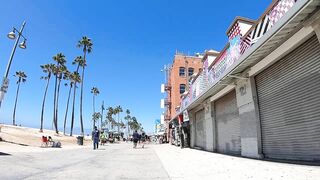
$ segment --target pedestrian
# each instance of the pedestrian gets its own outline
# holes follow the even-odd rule
[[[142,132],[141,136],[142,148],[144,148],[144,145],[146,140],[146,136],[144,132]]]
[[[95,149],[93,150],[98,149],[99,143],[99,142],[100,133],[96,126],[95,127],[92,133],[93,145],[93,149]]]
[[[137,147],[137,145],[139,138],[139,133],[138,135],[137,130],[135,130],[135,131],[132,136],[133,136],[133,145],[134,143],[133,148],[135,148]]]

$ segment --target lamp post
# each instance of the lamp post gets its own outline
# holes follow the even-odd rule
[[[1,109],[1,105],[4,98],[4,96],[7,91],[9,85],[9,81],[8,76],[13,58],[14,55],[18,44],[21,36],[24,40],[19,44],[19,47],[22,49],[26,49],[26,41],[27,39],[22,35],[26,22],[24,21],[20,29],[21,30],[19,30],[14,27],[13,26],[13,31],[9,32],[7,36],[10,39],[15,39],[16,37],[16,31],[18,34],[18,36],[13,47],[6,69],[2,82],[1,88],[0,91],[0,107]]]

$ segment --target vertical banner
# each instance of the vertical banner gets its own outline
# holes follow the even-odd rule
[[[164,99],[161,99],[160,106],[162,108],[164,108]]]
[[[165,85],[163,84],[161,84],[161,93],[165,93]]]
[[[183,121],[186,122],[184,121],[189,121],[188,111],[186,110],[184,111],[183,112]]]

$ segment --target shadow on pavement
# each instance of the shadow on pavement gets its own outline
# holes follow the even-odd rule
[[[8,154],[6,153],[0,152],[0,156],[7,156],[12,154]]]

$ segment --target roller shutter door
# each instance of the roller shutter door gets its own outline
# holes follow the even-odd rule
[[[195,141],[195,146],[196,146],[202,149],[205,149],[205,140],[206,142],[205,134],[204,117],[204,110],[201,110],[196,113],[196,120],[195,124],[196,126],[195,130],[196,128],[195,135],[196,133],[195,138],[196,136]]]
[[[215,112],[217,132],[217,151],[223,153],[240,155],[241,153],[241,148],[240,127],[240,123],[239,112],[237,106],[235,89],[233,91],[224,96],[216,101],[215,102]]]
[[[313,161],[320,161],[320,45],[315,35],[289,54],[255,77],[258,95],[259,106],[262,134],[262,147],[264,155],[269,158],[294,160]]]

